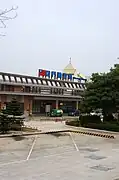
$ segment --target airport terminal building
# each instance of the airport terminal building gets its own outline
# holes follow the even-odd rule
[[[0,73],[0,109],[6,108],[7,104],[13,99],[11,98],[16,98],[20,103],[23,111],[24,113],[37,114],[41,115],[46,113],[46,107],[47,105],[51,108],[49,109],[55,108],[59,108],[63,109],[64,113],[68,113],[72,109],[79,109],[80,105],[80,102],[82,98],[82,94],[85,88],[85,83],[86,79],[84,77],[80,76],[75,76],[76,71],[73,67],[70,61],[69,63],[65,69],[61,72],[52,71],[41,69],[38,70],[38,77],[28,76],[24,75],[1,72]]]

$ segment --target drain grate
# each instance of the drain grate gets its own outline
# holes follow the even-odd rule
[[[89,158],[93,160],[99,160],[107,158],[103,156],[89,155],[91,156],[86,156],[84,157]]]
[[[99,149],[87,148],[79,148],[79,150],[83,151],[94,152],[99,151]]]
[[[94,166],[90,168],[93,169],[101,171],[109,171],[115,168],[111,167],[109,167],[101,165],[97,165],[99,166]]]

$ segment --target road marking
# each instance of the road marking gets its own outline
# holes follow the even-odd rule
[[[69,133],[73,143],[76,149],[76,151],[80,151],[79,150],[76,143],[75,142],[71,133],[72,132]]]
[[[29,152],[26,160],[28,161],[31,155],[35,144],[37,139],[37,134],[34,139],[33,143]]]
[[[0,164],[0,168],[1,167],[9,165],[13,165],[11,164],[15,165],[13,164],[19,164],[24,163],[29,161],[27,160],[32,161],[40,160],[42,158],[40,157],[35,157],[37,158],[33,158],[26,160],[28,159],[22,160],[17,161],[19,160],[15,161],[14,161],[6,163]],[[52,154],[43,156],[43,158],[48,158],[62,155],[74,152],[75,151],[68,151],[61,153],[57,154],[59,153],[56,154]]]
[[[6,163],[0,164],[0,168],[1,167],[14,164],[19,164],[27,161],[26,158],[25,160],[21,160],[17,161],[19,160],[15,161],[14,161]]]

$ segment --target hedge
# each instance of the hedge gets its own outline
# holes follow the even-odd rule
[[[65,122],[66,124],[67,125],[79,127],[80,126],[80,122],[77,120],[70,120],[72,121],[67,121]]]
[[[18,116],[10,116],[6,114],[0,114],[0,133],[6,133],[11,130],[19,130],[17,131],[21,130],[22,127],[24,123],[23,119],[25,118]]]
[[[84,115],[86,116],[81,116],[79,117],[80,123],[81,126],[85,126],[90,123],[94,123],[98,124],[102,122],[101,121],[100,116],[94,115]]]
[[[100,116],[92,115],[94,116],[90,115],[84,115],[86,116],[81,116],[80,115],[79,120],[71,120],[73,121],[69,120],[71,121],[66,121],[67,126],[68,125],[75,126],[79,127],[77,126],[84,126],[84,127],[89,123],[101,123],[101,121]]]
[[[96,123],[91,123],[89,124],[88,124],[84,127],[89,128],[98,129],[103,130],[112,131],[119,132],[119,125],[115,124],[106,123],[94,124]]]
[[[119,132],[119,126],[118,122],[115,121],[110,119],[110,121],[106,122],[108,121],[103,122],[100,120],[100,116],[96,116],[94,115],[92,116],[88,115],[86,116],[80,116],[79,120],[66,121],[66,124],[69,125],[78,127],[81,126],[88,128],[97,129],[111,131]]]

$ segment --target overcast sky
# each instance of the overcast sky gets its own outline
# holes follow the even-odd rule
[[[113,64],[118,62],[117,58],[119,55],[119,0],[0,0],[0,8],[4,10],[6,8],[10,8],[13,6],[19,6],[18,11],[17,9],[18,16],[17,18],[6,23],[8,28],[4,29],[0,29],[0,32],[6,33],[6,37],[0,37],[0,71],[17,73],[33,75],[37,75],[37,70],[40,68],[56,70],[61,70],[68,64],[70,56],[72,58],[72,62],[73,66],[77,68],[77,70],[85,75],[89,75],[93,72],[100,72],[107,71]]]

